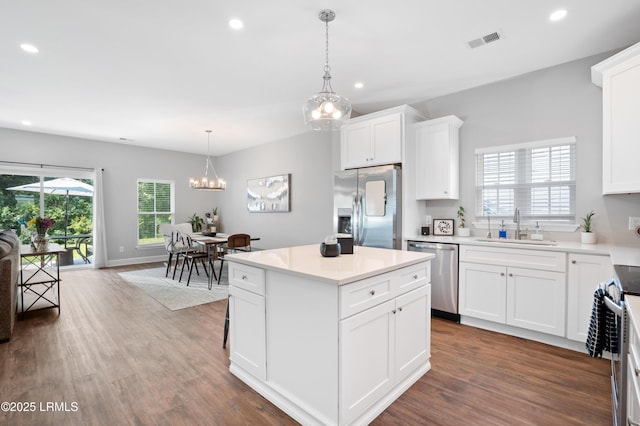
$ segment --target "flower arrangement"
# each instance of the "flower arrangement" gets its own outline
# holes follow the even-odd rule
[[[49,228],[53,227],[54,222],[51,218],[47,217],[44,218],[40,217],[36,217],[28,221],[27,226],[31,228],[35,227],[37,235],[45,235]]]

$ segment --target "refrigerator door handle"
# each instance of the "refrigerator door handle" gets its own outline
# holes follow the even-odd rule
[[[357,210],[358,232],[358,241],[357,245],[362,245],[364,236],[363,237],[364,227],[364,215],[362,205],[362,201],[363,195],[360,193],[358,193],[357,200]]]
[[[355,244],[357,245],[358,237],[358,232],[359,232],[357,219],[358,217],[358,212],[357,195],[355,192],[352,196],[352,210],[351,221],[352,231],[354,243]]]

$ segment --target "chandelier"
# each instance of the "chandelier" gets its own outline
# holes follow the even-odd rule
[[[210,147],[210,138],[211,130],[206,130],[207,135],[208,147],[205,171],[204,176],[197,178],[190,178],[189,185],[192,189],[222,191],[226,189],[226,181],[222,178],[218,177],[209,155]],[[209,177],[209,168],[210,164],[214,177]]]
[[[309,125],[313,130],[337,130],[345,122],[350,118],[352,108],[348,99],[339,95],[333,91],[330,80],[331,80],[329,61],[329,50],[328,23],[335,19],[335,12],[326,8],[319,13],[319,19],[325,23],[326,42],[323,84],[321,91],[308,99],[303,106],[303,113],[305,124]]]

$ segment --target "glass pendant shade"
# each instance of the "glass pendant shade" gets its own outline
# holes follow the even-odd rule
[[[190,178],[189,183],[190,188],[194,189],[205,190],[218,191],[222,191],[226,189],[226,183],[225,179],[218,177],[215,171],[215,169],[209,155],[210,140],[210,136],[211,130],[207,130],[208,136],[208,151],[207,156],[204,176],[196,178]],[[209,165],[211,168],[215,177],[209,175]]]
[[[324,70],[323,83],[321,91],[308,99],[303,106],[303,116],[306,124],[313,130],[326,131],[336,130],[340,128],[343,123],[349,120],[351,114],[352,108],[348,99],[334,92],[331,85],[331,79],[329,62],[328,57],[328,22],[332,21],[335,17],[335,13],[330,10],[322,10],[319,15],[319,19],[325,23],[326,27],[326,58]]]

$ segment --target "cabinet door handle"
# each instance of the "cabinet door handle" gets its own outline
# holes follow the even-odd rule
[[[395,309],[391,311],[393,312],[391,313],[396,314],[396,310]]]
[[[640,368],[635,368],[635,372],[636,376],[640,376]]]
[[[502,272],[501,271],[500,276],[505,276],[505,274],[506,273]]]
[[[247,276],[245,275],[243,275],[241,279],[246,281],[247,280]]]
[[[444,194],[448,194],[448,190],[447,192],[445,189]]]
[[[418,275],[416,274],[414,275],[413,276],[413,280],[417,280],[418,279]]]
[[[576,260],[572,260],[571,262],[572,264],[576,264],[578,262]]]
[[[513,274],[511,273],[507,274],[510,276],[508,277],[513,277]]]
[[[371,296],[375,295],[375,290],[370,290],[370,292],[369,292]]]
[[[399,311],[401,312],[402,311],[402,307],[399,307],[398,310]]]

